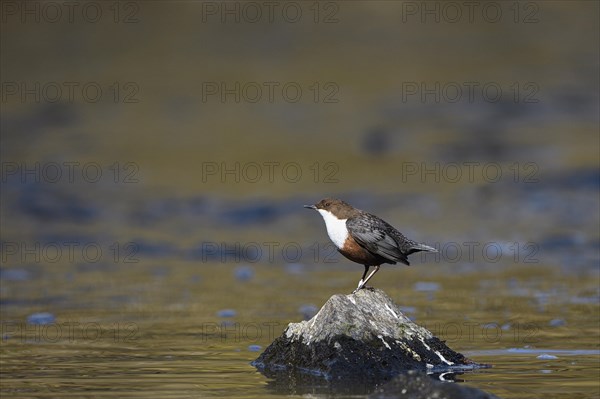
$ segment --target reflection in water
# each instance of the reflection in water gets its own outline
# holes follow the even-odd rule
[[[268,378],[267,387],[273,393],[281,395],[300,395],[315,394],[340,396],[351,395],[372,395],[376,397],[398,397],[400,393],[412,397],[442,397],[460,399],[474,398],[486,393],[477,389],[453,385],[452,383],[465,382],[458,377],[465,373],[461,371],[431,372],[409,371],[394,377],[388,377],[378,380],[357,377],[350,380],[346,379],[326,378],[321,375],[300,370],[285,370],[262,369],[261,371]]]

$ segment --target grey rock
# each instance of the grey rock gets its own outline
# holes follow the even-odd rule
[[[311,320],[288,324],[287,328],[252,364],[265,374],[272,377],[293,371],[311,374],[329,381],[337,380],[369,385],[386,381],[408,370],[420,370],[428,373],[465,370],[483,367],[449,348],[429,331],[412,322],[383,291],[363,289],[355,294],[332,296]]]

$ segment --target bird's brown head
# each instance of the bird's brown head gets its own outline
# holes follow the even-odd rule
[[[320,201],[314,205],[306,205],[303,207],[316,210],[323,210],[329,212],[334,215],[339,219],[346,219],[353,216],[358,211],[349,204],[339,199],[325,198]]]

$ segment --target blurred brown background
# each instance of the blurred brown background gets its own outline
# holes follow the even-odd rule
[[[161,338],[175,324],[193,331],[223,308],[235,308],[241,321],[275,318],[283,323],[298,318],[298,306],[323,303],[332,293],[350,291],[361,271],[338,256],[334,265],[325,265],[327,239],[322,220],[300,206],[333,195],[381,216],[414,239],[442,247],[454,242],[463,253],[442,252],[442,258],[416,258],[416,267],[383,271],[374,281],[427,320],[446,320],[466,315],[502,325],[516,319],[539,323],[545,346],[562,346],[575,323],[590,335],[597,330],[599,211],[599,4],[593,1],[493,2],[403,2],[399,1],[297,2],[102,1],[78,3],[3,1],[1,19],[1,155],[2,311],[4,321],[20,321],[35,312],[49,311],[59,319],[132,320]],[[264,251],[255,263],[243,252],[239,259],[204,244],[243,245],[262,242],[295,243],[305,251],[297,260],[279,253],[271,260]],[[91,263],[79,250],[69,259],[65,244],[97,244],[104,252]],[[494,262],[478,249],[490,242],[505,252]],[[474,259],[468,258],[464,242],[480,243]],[[566,320],[564,330],[547,330],[549,320]],[[190,348],[189,336],[181,336],[172,347]],[[475,350],[488,347],[488,342],[460,342]],[[418,282],[435,282],[436,298]],[[10,394],[18,391],[19,381],[8,382]],[[587,350],[598,346],[585,339],[579,344]],[[504,299],[501,305],[490,305],[491,297]],[[149,338],[143,343],[153,348],[158,341]],[[54,255],[50,243],[63,249]],[[23,352],[10,352],[21,362]],[[137,263],[124,262],[128,253]]]

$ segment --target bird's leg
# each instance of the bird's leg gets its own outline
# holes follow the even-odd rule
[[[367,274],[370,267],[370,266],[365,265],[364,267],[365,269],[363,274],[360,280],[356,289],[352,292],[353,294],[355,293],[362,288],[363,288],[365,282],[365,277]]]
[[[359,287],[352,293],[354,293],[363,288],[365,288],[366,284],[380,268],[380,265],[376,265],[374,269],[365,280],[363,274],[363,279],[361,279],[361,283],[359,283]]]

